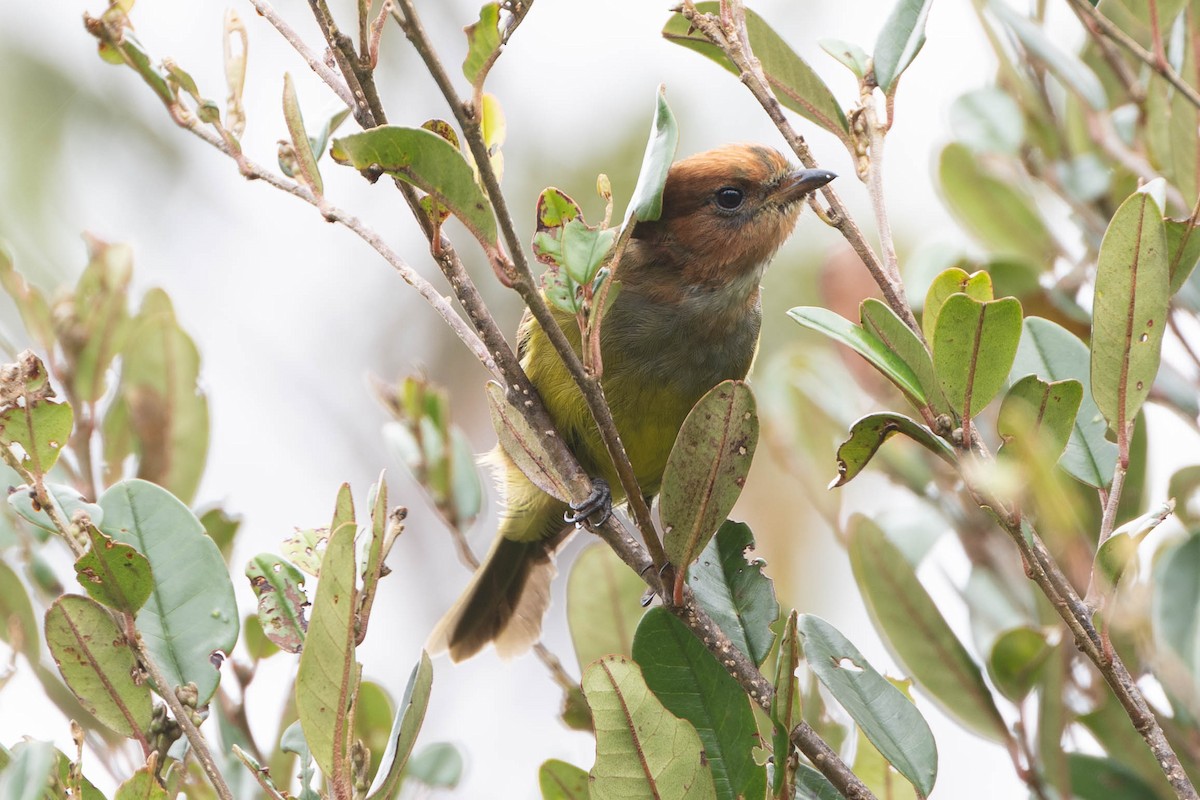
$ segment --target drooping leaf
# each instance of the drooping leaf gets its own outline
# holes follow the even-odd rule
[[[149,727],[152,708],[149,685],[144,681],[135,679],[137,661],[121,630],[108,612],[91,599],[77,595],[64,595],[54,602],[46,613],[45,630],[47,645],[65,681],[87,710],[111,729],[127,737],[141,736]]]
[[[751,751],[757,735],[757,728],[747,695],[685,625],[664,608],[658,607],[647,611],[638,627],[633,644],[633,658],[641,668],[646,683],[669,712],[692,724],[700,737],[718,798],[761,797],[766,789],[765,771],[754,762]]]
[[[86,529],[91,542],[91,548],[75,562],[75,569],[78,581],[94,600],[123,613],[136,613],[150,596],[154,584],[149,561],[131,545],[116,542],[93,525]]]
[[[677,568],[676,594],[677,598],[687,567],[696,559],[727,516],[741,492],[757,444],[758,420],[754,396],[747,385],[740,381],[723,381],[700,399],[684,421],[668,459],[663,475],[660,504],[666,555]]]
[[[929,350],[914,331],[906,325],[890,307],[875,298],[867,298],[860,304],[860,322],[863,329],[872,334],[905,363],[912,371],[926,399],[935,412],[942,413],[948,410],[935,375]]]
[[[505,453],[529,480],[539,488],[559,500],[566,501],[570,498],[570,491],[551,466],[552,461],[542,441],[542,436],[530,426],[528,422],[506,399],[504,388],[497,382],[489,381],[485,388],[493,426],[497,434],[498,442]]]
[[[137,479],[114,484],[98,501],[105,514],[100,530],[117,541],[132,545],[149,560],[155,584],[150,597],[137,616],[137,626],[150,652],[170,684],[159,691],[169,691],[193,681],[197,686],[199,705],[206,704],[214,693],[220,677],[210,658],[214,651],[231,652],[237,640],[239,625],[232,583],[218,549],[191,511],[165,489]]]
[[[868,332],[832,311],[817,307],[794,307],[787,312],[789,316],[804,327],[820,332],[857,352],[897,386],[915,404],[922,407],[927,401],[917,377],[905,361],[872,333]]]
[[[1002,742],[1007,739],[1007,728],[979,667],[955,635],[909,563],[875,523],[863,516],[855,516],[850,523],[849,555],[855,578],[875,627],[898,662],[943,710],[965,727],[993,741]]]
[[[542,800],[589,800],[588,773],[580,768],[561,760],[549,759],[540,766],[538,774]]]
[[[399,783],[402,771],[411,753],[425,716],[431,691],[433,676],[432,664],[427,653],[422,651],[420,659],[413,669],[395,717],[389,738],[389,744],[367,795],[368,800],[382,800],[392,797]]]
[[[864,469],[884,442],[896,433],[903,433],[952,465],[957,462],[957,457],[950,445],[924,426],[905,416],[889,412],[881,412],[868,415],[856,421],[851,427],[848,438],[839,446],[836,454],[838,475],[830,484],[830,488],[845,485]]]
[[[1158,370],[1164,331],[1167,323],[1169,282],[1166,241],[1161,212],[1149,193],[1138,191],[1123,202],[1110,222],[1100,248],[1096,275],[1091,348],[1091,391],[1099,409],[1118,436],[1126,436],[1150,390]]]
[[[581,669],[606,654],[632,656],[633,635],[644,612],[640,600],[646,586],[639,576],[625,565],[610,547],[602,543],[596,543],[587,547],[576,559],[571,569],[567,587],[567,614],[572,640]]]
[[[660,85],[656,97],[656,111],[635,189],[632,194],[626,219],[638,222],[659,220],[662,209],[662,195],[668,173],[677,151],[679,133],[675,118],[665,98],[665,86]]]
[[[413,185],[426,192],[447,208],[486,246],[493,246],[497,239],[497,228],[491,204],[475,180],[473,171],[461,153],[442,137],[425,129],[393,126],[381,126],[364,132],[334,139],[332,144],[331,155],[335,161],[361,169],[378,168]]]
[[[771,650],[775,636],[769,627],[779,617],[779,606],[771,579],[763,573],[764,560],[749,556],[755,545],[750,527],[743,523],[726,520],[689,571],[688,582],[696,600],[737,648],[761,665]]]
[[[899,0],[881,29],[875,45],[873,60],[876,83],[886,94],[892,93],[900,76],[921,49],[925,41],[925,24],[933,0]]]
[[[798,628],[802,636],[807,661],[822,683],[848,712],[874,746],[925,797],[932,791],[937,771],[937,749],[928,725],[909,699],[875,670],[849,641],[828,622],[806,613],[799,618]]]
[[[296,567],[286,560],[265,552],[247,562],[245,573],[258,600],[258,619],[267,638],[278,647],[292,653],[299,653],[303,646],[307,622],[304,609],[309,605],[304,589],[304,576]]]
[[[1054,322],[1037,317],[1029,317],[1024,320],[1021,339],[1010,377],[1016,379],[1032,374],[1051,382],[1076,379],[1083,387],[1091,387],[1088,347],[1071,333]],[[1058,464],[1074,478],[1097,488],[1107,486],[1111,481],[1117,454],[1117,447],[1105,438],[1106,423],[1089,391],[1084,391],[1065,451]]]
[[[712,770],[707,765],[702,743],[693,726],[671,714],[649,689],[636,663],[623,657],[606,656],[584,670],[582,686],[595,721],[597,756],[590,778],[589,796],[591,800],[652,800],[666,794],[682,800],[716,800]]]
[[[306,740],[319,767],[334,787],[350,780],[350,758],[351,702],[356,690],[358,666],[355,660],[355,636],[354,613],[356,605],[354,530],[353,525],[342,525],[331,534],[322,565],[304,648],[301,654],[295,688],[296,707]]]
[[[1010,371],[1020,339],[1022,320],[1021,303],[1012,297],[982,303],[965,294],[954,294],[947,299],[938,317],[933,339],[933,362],[944,396],[960,418],[972,417],[982,411],[1001,390]]]
[[[848,134],[849,127],[845,114],[832,93],[812,68],[756,13],[746,9],[746,25],[752,50],[760,62],[769,84],[781,104],[813,122],[843,138]],[[687,19],[680,13],[675,13],[663,29],[664,38],[705,55],[735,74],[737,70],[721,51],[699,32],[691,28]],[[695,5],[700,13],[716,14],[719,10],[719,2],[700,2]]]

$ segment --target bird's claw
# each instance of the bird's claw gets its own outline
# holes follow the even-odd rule
[[[578,526],[589,520],[592,514],[599,513],[601,518],[590,522],[595,526],[603,525],[612,514],[612,494],[608,484],[604,479],[594,478],[589,496],[579,503],[570,503],[570,510],[564,514],[564,521]]]

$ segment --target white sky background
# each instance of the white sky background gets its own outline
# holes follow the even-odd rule
[[[262,184],[246,184],[230,161],[171,125],[158,102],[130,71],[102,64],[80,22],[82,12],[100,13],[103,2],[0,3],[0,65],[17,48],[42,51],[67,66],[74,79],[164,134],[184,158],[177,170],[143,142],[80,118],[66,140],[53,180],[58,214],[52,239],[9,233],[18,262],[44,286],[73,278],[84,262],[80,231],[134,245],[136,294],[154,284],[167,289],[204,359],[203,378],[212,403],[213,442],[199,503],[218,502],[246,519],[233,563],[243,613],[254,606],[239,566],[298,527],[327,524],[338,484],[350,480],[362,513],[368,485],[387,467],[393,500],[412,508],[407,532],[393,552],[367,643],[359,654],[366,675],[399,696],[429,629],[466,580],[443,535],[378,434],[385,415],[368,395],[366,374],[393,378],[422,368],[451,388],[455,411],[479,452],[493,445],[479,389],[486,376],[391,270],[346,231],[322,223],[315,210]],[[506,179],[514,206],[528,221],[539,187],[558,183],[582,155],[605,152],[606,140],[645,139],[656,85],[663,81],[682,128],[680,156],[732,141],[783,143],[744,87],[709,61],[660,39],[667,3],[539,1],[488,80],[507,112]],[[537,797],[536,766],[552,756],[589,768],[595,747],[590,736],[565,730],[557,720],[559,694],[532,656],[505,663],[489,653],[460,666],[436,660],[432,705],[418,746],[449,739],[463,746],[469,769],[457,797]],[[908,245],[961,239],[933,193],[932,159],[946,138],[946,108],[957,94],[988,82],[993,65],[968,3],[941,1],[928,19],[928,42],[900,85],[896,126],[889,137],[885,179],[894,227]],[[335,99],[246,2],[237,5],[251,36],[244,147],[254,160],[273,166],[276,140],[286,134],[278,108],[284,70],[292,72],[310,130],[337,107]],[[856,94],[851,75],[815,45],[824,36],[850,40],[869,50],[891,3],[879,0],[824,3],[781,1],[751,3],[822,75],[847,107]],[[774,551],[767,560],[796,559],[802,580],[783,602],[829,618],[855,641],[876,667],[897,672],[871,629],[842,551],[821,525],[800,524],[815,532],[802,552]],[[224,99],[219,36],[226,3],[142,0],[133,12],[139,38],[156,59],[170,55],[218,102]],[[919,699],[938,740],[941,768],[934,798],[1011,798],[1023,795],[1003,750],[967,734]],[[372,223],[423,275],[438,277],[397,193],[323,161],[328,197]],[[379,81],[392,122],[405,125],[448,114],[399,30],[388,26]],[[10,745],[23,733],[69,745],[66,726],[23,669],[0,696],[0,741]],[[461,77],[462,27],[476,19],[478,1],[419,3],[453,77]],[[842,174],[837,186],[866,230],[871,228],[864,188],[837,141],[798,119],[820,163]],[[251,714],[261,744],[269,750],[291,658],[276,656],[252,688]],[[829,250],[840,240],[809,216],[775,267],[805,248]],[[548,644],[577,674],[559,600],[547,624]],[[276,5],[310,42],[318,41],[306,2],[282,0]],[[563,187],[596,212],[587,181]],[[469,240],[457,239],[474,267],[483,267]],[[952,599],[951,623],[964,632],[966,619]],[[481,547],[492,530],[486,520],[475,533]],[[507,327],[515,325],[516,305],[506,299]],[[0,172],[22,153],[3,150]],[[0,197],[0,215],[22,199]],[[753,523],[756,511],[745,503],[739,512]],[[94,764],[86,770],[101,784],[104,775]],[[798,297],[787,305],[817,302],[815,297]]]

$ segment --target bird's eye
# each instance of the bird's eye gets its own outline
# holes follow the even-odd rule
[[[719,207],[724,210],[731,211],[738,209],[742,204],[744,200],[744,194],[739,188],[726,186],[720,189],[716,193],[716,201]]]

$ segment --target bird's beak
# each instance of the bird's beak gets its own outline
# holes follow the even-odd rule
[[[810,193],[832,181],[837,175],[827,170],[819,169],[804,169],[794,171],[783,178],[777,187],[772,193],[771,201],[781,206],[786,206],[801,200]]]

